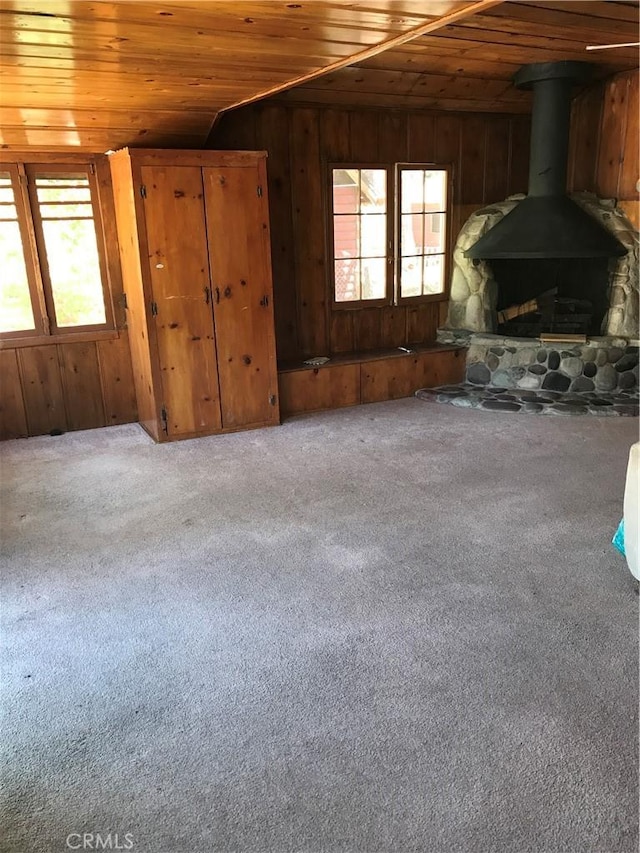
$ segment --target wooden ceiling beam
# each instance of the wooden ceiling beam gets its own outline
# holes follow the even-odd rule
[[[348,66],[359,63],[390,49],[400,46],[421,36],[435,31],[463,19],[502,4],[505,0],[475,0],[469,4],[391,38],[338,60],[328,65],[287,81],[268,88],[250,97],[238,101],[224,108],[223,112],[240,107],[279,93]]]

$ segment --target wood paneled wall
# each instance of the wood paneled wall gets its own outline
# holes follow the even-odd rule
[[[131,422],[137,419],[136,405],[127,332],[122,330],[117,337],[95,340],[0,349],[0,439],[16,438],[63,431],[87,429]]]
[[[617,198],[636,227],[640,228],[637,183],[640,177],[639,160],[639,77],[637,70],[618,74],[588,89],[574,100],[573,107],[570,152],[569,187],[572,191],[586,190],[606,198]]]
[[[501,200],[511,193],[527,191],[530,125],[528,116],[441,112],[388,111],[287,105],[276,102],[265,102],[227,113],[220,119],[209,142],[212,148],[268,150],[268,163],[277,348],[280,360],[431,342],[446,313],[446,302],[345,311],[332,309],[327,274],[327,251],[325,245],[324,183],[327,161],[347,161],[371,164],[408,161],[452,164],[454,172],[454,193],[451,224],[454,237],[469,214],[485,203]]]

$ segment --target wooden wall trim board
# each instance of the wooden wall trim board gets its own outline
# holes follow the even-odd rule
[[[529,116],[517,115],[391,110],[289,105],[273,99],[223,115],[214,134],[213,145],[218,149],[254,147],[266,150],[269,181],[272,250],[278,358],[288,359],[433,342],[446,309],[446,297],[439,302],[344,311],[332,307],[327,271],[331,258],[325,230],[324,200],[327,163],[336,161],[375,164],[408,160],[452,166],[455,200],[449,217],[453,240],[468,215],[483,204],[503,199],[508,193],[526,192],[528,175]]]

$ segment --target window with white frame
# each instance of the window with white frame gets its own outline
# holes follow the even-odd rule
[[[333,260],[331,277],[334,307],[360,307],[442,299],[446,291],[447,217],[449,188],[449,176],[446,168],[424,164],[397,164],[385,166],[345,165],[331,164],[330,169],[330,243]]]

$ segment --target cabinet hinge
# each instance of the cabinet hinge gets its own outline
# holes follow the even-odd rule
[[[151,305],[151,315],[153,316],[157,316],[158,314],[158,307],[156,302],[152,300]]]
[[[257,195],[260,199],[263,195],[263,193],[262,186],[259,185],[257,188]]]
[[[125,292],[122,292],[120,299],[121,305],[125,310],[128,309],[127,297]]]
[[[142,198],[146,198],[147,196],[147,192],[146,187],[145,185],[141,185],[140,188],[140,194]]]
[[[95,164],[91,163],[89,165],[89,170],[91,175],[95,175],[96,173],[96,171]]]
[[[264,307],[268,307],[269,303],[269,299],[268,295],[264,295],[260,301],[260,306]]]
[[[162,429],[168,435],[168,414],[165,406],[163,405],[161,409],[161,413]]]

